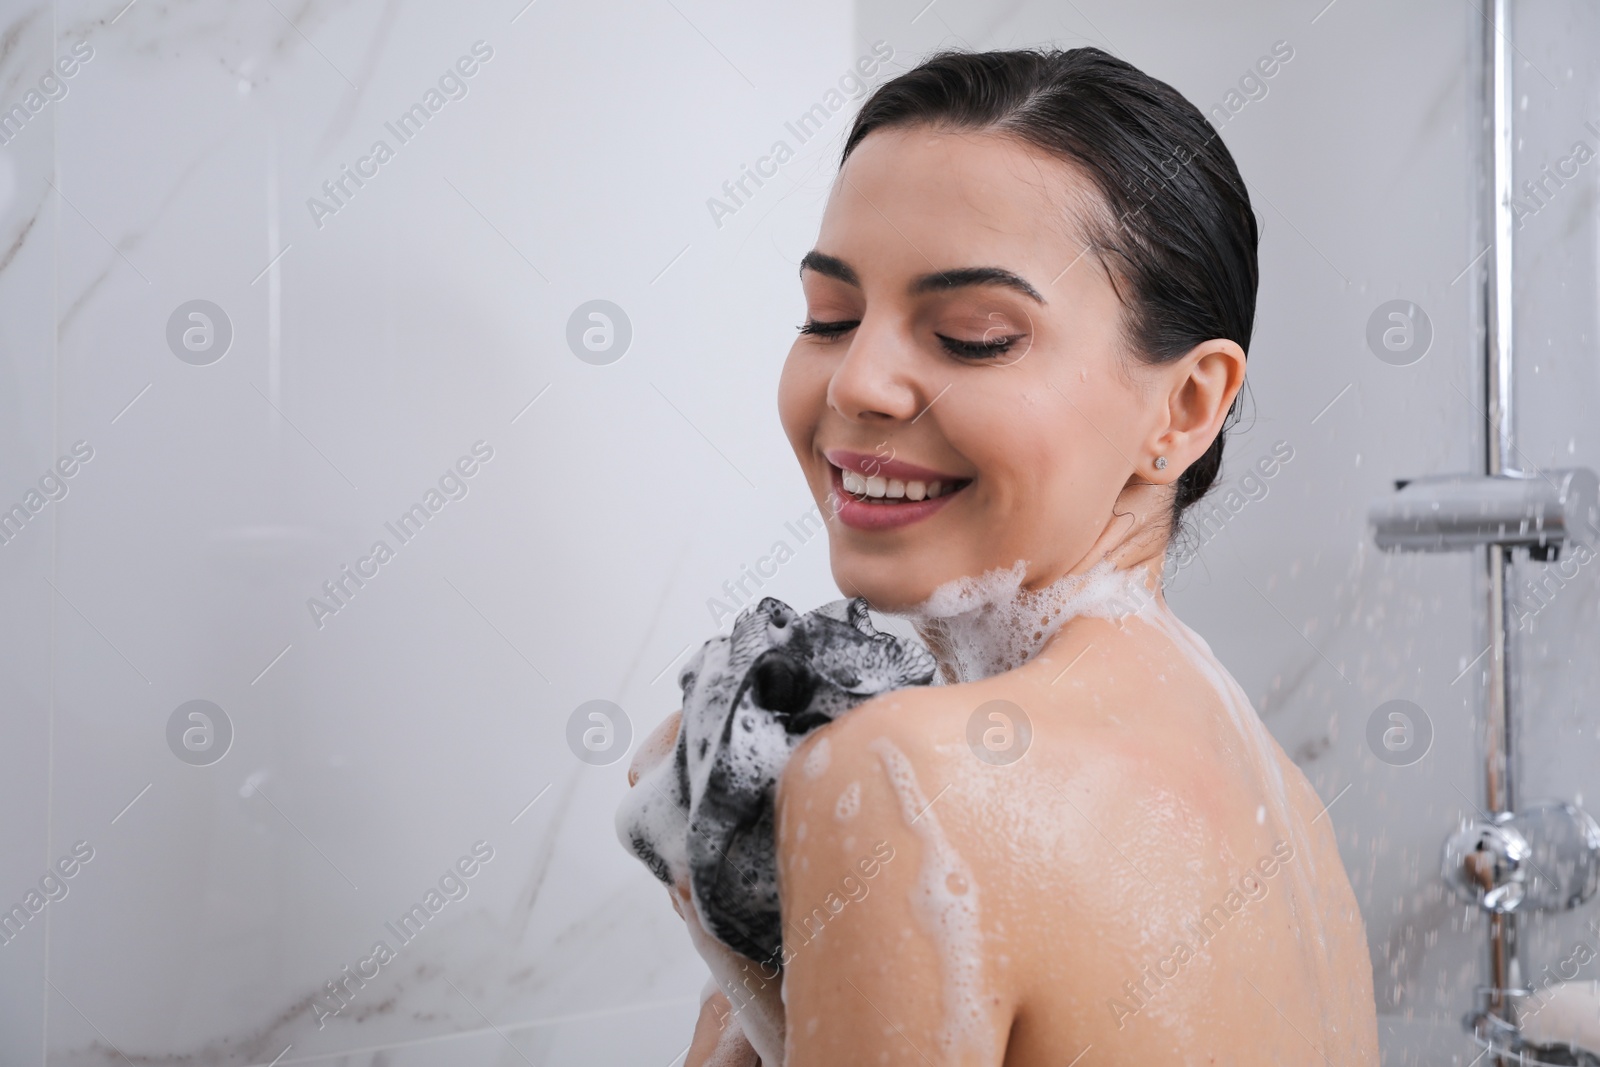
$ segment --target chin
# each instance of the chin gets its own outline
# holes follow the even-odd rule
[[[939,584],[955,576],[915,562],[900,554],[874,559],[852,553],[848,558],[833,557],[832,571],[835,582],[845,596],[863,596],[874,610],[891,614],[904,613],[925,602]]]
[[[908,591],[903,583],[885,578],[857,580],[853,577],[836,575],[836,583],[845,596],[863,596],[873,610],[891,614],[902,613],[926,599],[927,592]]]

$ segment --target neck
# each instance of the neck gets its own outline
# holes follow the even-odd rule
[[[1140,482],[1123,489],[1108,522],[1090,550],[1074,564],[1030,571],[1028,561],[1018,560],[1009,568],[998,568],[977,576],[957,579],[939,586],[923,604],[906,613],[934,656],[945,683],[971,682],[1015,669],[1035,657],[1068,620],[1081,616],[1117,618],[1153,604],[1164,605],[1161,580],[1168,537],[1166,518],[1171,501],[1166,487]]]

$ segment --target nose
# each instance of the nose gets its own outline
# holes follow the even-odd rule
[[[855,331],[845,355],[833,372],[827,390],[827,403],[831,408],[852,421],[905,421],[915,417],[927,402],[922,398],[923,388],[916,373],[914,348],[908,339],[898,334],[886,322],[870,326],[864,318]]]

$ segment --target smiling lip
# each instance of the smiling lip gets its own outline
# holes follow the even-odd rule
[[[902,461],[883,459],[877,456],[834,449],[823,452],[829,462],[831,487],[837,516],[848,527],[867,531],[881,531],[900,528],[922,520],[940,510],[961,492],[971,480]],[[913,501],[901,499],[890,502],[865,501],[844,490],[843,469],[905,481],[958,483],[960,488],[945,492],[936,498]]]
[[[950,482],[971,480],[960,476],[893,459],[885,459],[879,456],[838,449],[828,449],[823,452],[826,459],[835,467],[907,481],[913,480]]]

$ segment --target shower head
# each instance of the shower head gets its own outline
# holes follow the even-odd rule
[[[1396,481],[1396,494],[1373,501],[1368,512],[1377,547],[1389,551],[1445,552],[1463,550],[1486,544],[1528,548],[1533,558],[1547,561],[1558,557],[1562,546],[1576,541],[1593,546],[1600,537],[1600,477],[1587,467],[1536,472],[1508,472],[1498,475],[1451,474],[1426,476]]]

